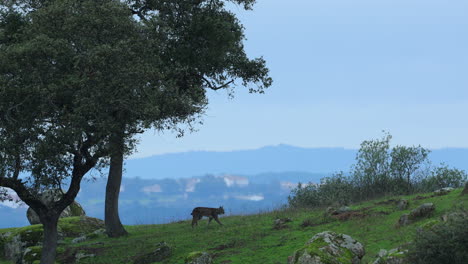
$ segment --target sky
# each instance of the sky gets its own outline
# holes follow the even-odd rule
[[[393,135],[393,144],[408,145],[420,145],[433,149],[449,147],[468,147],[468,0],[258,0],[253,11],[244,11],[239,7],[233,9],[245,27],[246,38],[245,47],[250,58],[262,56],[266,59],[274,84],[263,95],[251,94],[241,87],[237,87],[234,99],[230,99],[225,91],[209,91],[209,106],[202,125],[197,126],[198,131],[179,138],[169,132],[148,131],[142,135],[138,151],[129,158],[137,158],[166,153],[206,150],[211,151],[227,151],[258,148],[270,145],[287,144],[302,147],[332,147],[357,148],[363,140],[383,137],[382,129]]]

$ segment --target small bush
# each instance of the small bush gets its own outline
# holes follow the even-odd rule
[[[468,263],[468,218],[462,217],[447,223],[436,225],[429,229],[421,229],[417,234],[414,243],[410,246],[408,254],[409,263],[420,264],[463,264]]]

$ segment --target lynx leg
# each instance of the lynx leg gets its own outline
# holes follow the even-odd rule
[[[194,225],[198,225],[197,221],[199,220],[196,218],[199,218],[194,216],[192,220],[192,227],[193,229]]]
[[[213,218],[213,217],[210,216],[209,218],[208,225],[209,225]]]
[[[223,225],[219,220],[217,216],[214,216],[215,221],[219,224],[222,225]]]

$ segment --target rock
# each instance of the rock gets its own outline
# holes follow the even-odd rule
[[[21,264],[34,264],[34,262],[40,261],[42,249],[42,246],[32,246],[34,247],[30,247],[26,248],[23,254],[22,260]]]
[[[27,248],[37,246],[42,240],[43,234],[43,230],[42,225],[33,225],[31,226],[19,228],[10,233],[9,236],[4,238],[4,254],[6,259],[10,260],[14,263],[21,263],[25,252]]]
[[[64,211],[61,213],[60,218],[70,217],[77,216],[85,216],[85,212],[81,205],[74,201],[70,206],[66,207]],[[41,194],[39,199],[45,204],[48,205],[53,202],[58,200],[61,198],[62,192],[58,189],[54,189],[52,190],[47,190]],[[28,220],[31,225],[40,224],[40,219],[36,213],[32,208],[28,208],[27,212],[27,216]]]
[[[432,203],[424,203],[417,208],[412,210],[409,215],[409,218],[412,220],[430,215],[435,209],[435,205]]]
[[[451,187],[446,187],[444,188],[439,189],[435,191],[434,190],[434,194],[439,196],[448,194],[449,193],[453,190],[455,189]]]
[[[75,237],[86,235],[95,232],[101,232],[105,227],[104,221],[100,219],[84,216],[79,217],[71,217],[60,219],[58,229],[59,233],[64,237],[70,237],[77,238]]]
[[[409,214],[403,214],[399,219],[397,225],[400,226],[405,226],[411,223],[411,221],[409,219]]]
[[[170,256],[172,254],[171,249],[165,242],[160,242],[160,243],[156,245],[156,249],[153,251],[149,253],[141,255],[136,257],[133,263],[136,264],[150,264],[154,262],[158,262],[163,260]]]
[[[317,234],[308,241],[305,246],[295,251],[293,256],[288,259],[288,264],[335,264],[346,263],[359,264],[365,253],[363,245],[348,235],[326,231]]]
[[[410,224],[416,220],[420,218],[426,217],[430,215],[435,209],[435,205],[432,203],[426,203],[421,205],[417,208],[412,210],[409,214],[405,214],[401,216],[398,222],[398,226],[404,226]]]
[[[87,237],[85,236],[82,236],[75,238],[70,242],[73,244],[80,243],[87,240]]]
[[[105,229],[101,228],[100,228],[91,233],[89,233],[85,235],[80,236],[73,239],[72,239],[71,243],[76,244],[76,243],[80,243],[89,239],[97,238],[100,235],[105,233]]]
[[[14,263],[20,263],[24,257],[28,248],[31,248],[28,252],[27,258],[31,257],[31,250],[35,252],[36,246],[40,246],[43,238],[43,229],[42,224],[37,224],[15,229],[12,231],[2,235],[2,239],[4,242],[4,254],[6,258]],[[82,236],[104,228],[104,221],[94,218],[84,216],[82,217],[72,217],[59,219],[58,228],[59,237],[63,238],[66,237],[73,237]]]
[[[345,206],[342,207],[336,210],[331,213],[333,215],[337,215],[345,213],[352,211],[349,207]]]
[[[409,204],[408,200],[402,199],[400,200],[399,200],[397,205],[397,209],[401,211],[404,210],[408,209],[409,205]]]
[[[293,221],[289,218],[279,218],[281,219],[276,219],[274,222],[273,230],[274,229],[278,229],[276,230],[282,229],[287,227],[286,223],[291,222]]]
[[[96,257],[95,256],[95,254],[88,254],[81,252],[79,252],[75,254],[75,257],[76,261],[74,262],[78,263],[81,259],[86,258]]]
[[[387,251],[388,250],[381,249],[379,253],[377,259],[371,264],[402,264],[407,263],[406,260],[406,255],[408,251],[406,250],[402,250],[398,248]]]
[[[202,252],[196,251],[198,252],[193,252],[188,255],[185,259],[185,263],[188,264],[212,264],[213,262],[211,255],[206,252]]]

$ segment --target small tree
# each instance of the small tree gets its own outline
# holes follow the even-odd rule
[[[420,146],[407,147],[405,146],[397,146],[392,149],[390,155],[391,160],[390,165],[390,172],[392,176],[393,180],[393,184],[396,189],[396,193],[404,193],[409,194],[413,192],[412,180],[415,173],[427,159],[427,157],[430,152],[428,149],[423,148]]]
[[[386,133],[382,139],[372,140],[367,140],[362,142],[359,150],[356,156],[356,163],[353,167],[352,171],[352,175],[354,183],[360,190],[361,199],[371,198],[379,194],[383,194],[389,191],[388,190],[390,179],[389,169],[390,167],[390,141],[392,137],[390,134]]]

